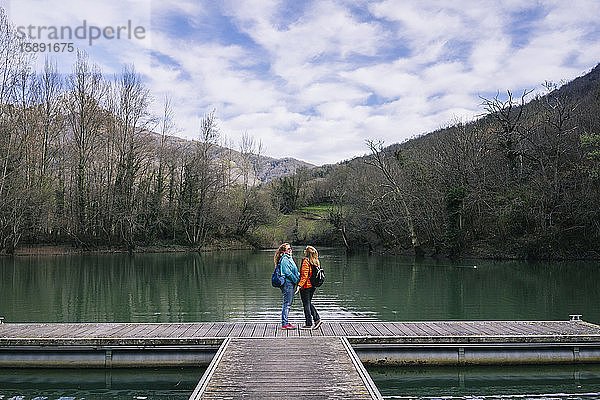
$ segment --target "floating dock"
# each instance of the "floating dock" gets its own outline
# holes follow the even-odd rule
[[[600,326],[580,320],[570,321],[438,321],[416,322],[324,322],[318,330],[282,330],[278,323],[55,323],[0,323],[0,367],[78,367],[101,368],[140,367],[207,366],[227,338],[294,339],[345,338],[363,363],[382,365],[415,365],[536,364],[581,363],[600,363]]]
[[[284,338],[229,338],[225,339],[189,400],[246,398],[251,399],[292,399],[296,398],[317,399],[343,399],[354,400],[382,399],[383,398],[345,337],[288,337]]]

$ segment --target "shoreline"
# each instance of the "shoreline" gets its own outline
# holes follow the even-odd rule
[[[177,244],[157,244],[146,246],[138,246],[132,251],[120,246],[101,246],[94,248],[78,248],[68,244],[40,244],[22,245],[17,248],[13,254],[0,253],[0,257],[54,256],[67,255],[102,254],[128,254],[177,253],[201,253],[214,251],[237,250],[261,250],[265,248],[253,246],[246,242],[234,239],[213,242],[200,248]],[[432,259],[463,260],[475,259],[480,260],[511,261],[529,261],[533,262],[552,261],[600,261],[600,255],[593,252],[575,257],[564,256],[532,258],[521,256],[504,251],[493,252],[489,250],[471,249],[456,257],[450,257],[446,255],[435,253],[426,249],[425,254],[421,257]],[[374,249],[370,252],[375,255],[392,255],[408,257],[416,257],[412,249],[394,248]],[[365,249],[355,249],[356,252],[369,251]],[[304,245],[304,243],[299,243],[295,245]],[[319,246],[318,242],[313,244]],[[324,247],[332,247],[328,245]]]
[[[236,241],[209,244],[199,249],[182,245],[164,245],[138,246],[131,252],[125,248],[117,247],[102,246],[90,249],[78,248],[68,245],[25,245],[21,246],[15,250],[14,254],[0,254],[0,257],[8,257],[64,255],[108,254],[125,254],[129,253],[138,254],[165,253],[192,253],[216,251],[227,250],[255,250],[255,248],[245,243]]]
[[[212,243],[201,248],[195,248],[183,245],[176,245],[158,244],[147,246],[137,246],[132,252],[122,247],[102,246],[90,249],[78,248],[68,245],[39,244],[35,245],[23,245],[16,249],[14,254],[0,254],[0,257],[54,256],[98,254],[125,254],[129,253],[136,254],[169,253],[197,253],[232,250],[263,250],[238,240],[230,240]],[[524,258],[513,254],[503,253],[494,254],[489,252],[466,252],[459,257],[454,258],[442,255],[433,254],[426,252],[422,257],[429,259],[467,260],[475,259],[480,260],[511,261],[528,261],[533,262],[554,261],[558,262],[565,261],[600,261],[600,256],[596,254],[578,257],[532,258]],[[414,253],[409,249],[402,249],[400,252],[398,248],[385,250],[379,249],[371,252],[375,255],[392,255],[408,257],[414,257]]]

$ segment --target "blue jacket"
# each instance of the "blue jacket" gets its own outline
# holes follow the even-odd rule
[[[280,273],[288,280],[295,284],[299,283],[300,275],[298,269],[292,257],[287,254],[283,254],[280,260]]]

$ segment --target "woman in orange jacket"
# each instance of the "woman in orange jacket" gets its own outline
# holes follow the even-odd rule
[[[313,317],[315,322],[314,329],[318,329],[322,322],[318,313],[312,303],[312,299],[316,288],[310,283],[310,278],[312,274],[312,266],[320,266],[317,250],[311,246],[307,246],[304,251],[305,256],[302,260],[300,271],[300,280],[296,292],[300,291],[300,295],[302,300],[305,318],[305,325],[299,328],[302,329],[313,329]]]

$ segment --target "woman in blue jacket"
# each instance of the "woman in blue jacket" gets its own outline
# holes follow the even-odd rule
[[[285,282],[281,289],[283,295],[282,320],[282,329],[295,329],[295,327],[289,323],[288,318],[289,312],[293,302],[294,290],[295,285],[299,282],[300,276],[298,269],[292,257],[292,249],[289,243],[283,243],[278,249],[274,257],[275,266],[280,265],[280,274],[285,277]]]

